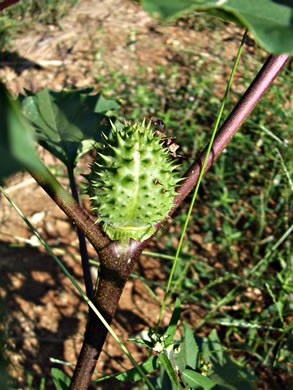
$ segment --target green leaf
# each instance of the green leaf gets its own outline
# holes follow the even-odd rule
[[[46,175],[46,170],[38,157],[34,147],[34,142],[31,127],[23,115],[19,104],[17,100],[13,99],[2,84],[0,84],[0,115],[1,119],[0,136],[0,183],[7,176],[16,172],[21,169],[28,168],[45,177]]]
[[[136,367],[131,369],[126,371],[122,373],[115,376],[117,380],[118,379],[122,381],[136,381],[141,380],[141,374],[137,371]],[[156,356],[152,355],[152,356],[139,366],[144,370],[145,374],[148,374],[156,370],[159,366],[158,362],[159,358]]]
[[[186,367],[186,361],[185,346],[183,341],[178,347],[179,351],[178,352],[174,352],[174,361],[179,371],[182,372]]]
[[[173,385],[177,386],[178,389],[182,388],[181,387],[179,383],[174,369],[166,353],[162,353],[159,355],[159,359],[167,373],[170,380]]]
[[[42,376],[40,383],[39,390],[45,390],[46,382],[45,378],[43,377]]]
[[[193,0],[184,0],[180,1],[172,0],[142,0],[142,4],[146,11],[155,16],[159,16],[163,18],[179,17],[180,15],[188,10],[196,9],[197,6]]]
[[[184,344],[185,358],[186,366],[191,368],[193,369],[197,369],[199,365],[199,349],[194,337],[192,330],[189,328],[187,324],[184,324]]]
[[[252,390],[256,387],[252,386],[256,379],[246,368],[241,366],[232,360],[225,351],[215,329],[210,334],[207,341],[203,346],[204,353],[203,355],[204,359],[212,363],[212,367],[208,375],[209,378],[219,385],[224,387],[225,389],[234,390]]]
[[[97,96],[96,94],[97,99],[96,104],[94,111],[94,112],[104,114],[106,114],[119,108],[120,107],[120,103],[119,103],[115,100],[109,99],[105,99],[102,94],[98,94]]]
[[[102,133],[108,134],[111,128],[108,117],[99,111],[115,106],[114,101],[110,101],[107,106],[106,101],[100,94],[92,96],[84,93],[89,91],[64,91],[57,93],[46,89],[36,94],[28,96],[23,99],[23,111],[34,127],[36,136],[42,146],[48,150],[63,162],[68,167],[74,167],[82,154],[90,149],[90,142],[93,144],[102,140]]]
[[[27,382],[28,390],[32,390],[33,378],[33,376],[32,375],[29,371],[26,376],[27,380]]]
[[[175,349],[174,357],[175,363],[178,368],[182,373],[187,367],[194,369],[199,369],[200,365],[200,361],[199,356],[200,350],[196,340],[192,331],[185,322],[183,325],[183,332],[182,341],[179,347],[179,353]]]
[[[142,4],[147,11],[151,14],[157,14],[164,18],[178,17],[183,13],[194,11],[203,11],[237,23],[248,29],[253,35],[256,41],[266,50],[274,54],[286,53],[293,54],[293,21],[292,17],[293,9],[293,2],[289,0],[263,0],[259,1],[251,0],[181,0],[180,2],[177,0],[143,0]]]
[[[165,342],[165,348],[166,348],[171,344],[173,343],[173,340],[176,332],[177,324],[180,318],[180,311],[181,313],[180,306],[180,301],[177,297],[174,307],[174,308],[170,322],[167,329],[165,333],[165,336],[167,336]]]
[[[189,369],[186,369],[181,375],[181,377],[184,381],[187,386],[193,388],[197,388],[207,390],[213,389],[216,385],[214,382],[205,376],[204,376],[199,373]]]
[[[56,368],[52,368],[51,371],[53,381],[57,390],[66,390],[69,388],[71,380],[70,379],[67,375],[60,370]]]
[[[266,329],[279,331],[283,331],[283,328],[279,327],[280,328],[268,326],[263,324],[259,324],[251,322],[248,322],[244,320],[231,319],[227,318],[219,318],[213,320],[214,322],[223,326],[232,327],[244,328],[251,329],[262,329],[262,330]]]

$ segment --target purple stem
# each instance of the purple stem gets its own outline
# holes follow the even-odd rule
[[[284,54],[282,55],[274,56],[270,55],[252,83],[226,120],[216,135],[214,142],[205,167],[205,172],[210,168],[212,164],[217,159],[239,129],[273,81],[289,59],[288,55]],[[175,199],[175,205],[170,214],[171,216],[175,210],[182,202],[194,187],[198,179],[205,156],[207,148],[207,145],[196,162],[191,166],[183,177],[186,178],[178,190],[178,195]]]
[[[93,295],[93,285],[90,271],[89,260],[85,237],[78,227],[76,227],[77,234],[78,236],[81,259],[83,271],[84,281],[86,289],[86,293],[89,299],[92,299]],[[77,189],[74,175],[72,167],[67,167],[70,184],[72,195],[77,204],[79,205],[79,198]]]
[[[52,199],[69,218],[80,230],[84,235],[91,242],[97,253],[109,245],[111,241],[105,233],[100,228],[99,224],[95,224],[91,218],[77,203],[69,193],[65,190],[47,168],[46,177],[50,179],[45,179],[33,170],[26,168],[31,175]]]
[[[119,248],[119,245],[114,242],[103,250],[99,252],[100,265],[99,274],[99,281],[93,302],[108,323],[111,324],[113,318],[126,282],[127,281],[135,263],[138,259],[146,243],[140,243],[131,239],[130,244],[126,250]],[[93,372],[105,341],[108,331],[93,311],[90,310],[88,321],[83,344],[71,382],[69,390],[87,390]]]
[[[3,2],[0,5],[0,11],[20,1],[18,0],[7,0]]]

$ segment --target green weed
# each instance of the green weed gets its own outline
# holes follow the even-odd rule
[[[39,1],[33,0],[22,0],[22,1],[8,8],[4,11],[4,15],[10,19],[15,19],[27,22],[31,21],[47,24],[57,24],[61,18],[65,16],[68,13],[69,9],[77,3],[77,0],[68,0],[64,1],[56,0],[43,0]]]
[[[65,1],[55,0],[44,0],[40,1],[32,0],[23,0],[2,11],[0,19],[0,49],[9,49],[11,40],[15,35],[23,33],[31,28],[31,23],[54,24],[54,25],[59,24],[60,21],[77,2],[79,0],[69,0]]]

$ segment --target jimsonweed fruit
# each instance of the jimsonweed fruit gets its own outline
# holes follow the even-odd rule
[[[98,221],[103,223],[104,229],[111,239],[118,240],[124,237],[135,238],[138,242],[147,239],[155,230],[155,224],[160,222],[165,218],[172,207],[174,198],[176,194],[175,189],[179,179],[175,171],[176,167],[167,150],[162,144],[161,137],[157,135],[150,122],[146,126],[144,121],[140,123],[129,123],[120,131],[112,124],[112,132],[105,140],[104,146],[97,150],[97,157],[91,168],[91,172],[88,178],[88,190],[90,197],[92,210],[98,215]]]

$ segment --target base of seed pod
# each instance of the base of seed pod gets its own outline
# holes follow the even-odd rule
[[[104,223],[103,226],[104,231],[105,231],[112,240],[120,240],[124,238],[133,238],[137,241],[142,241],[148,238],[155,232],[156,228],[153,226],[116,226],[109,224]]]

